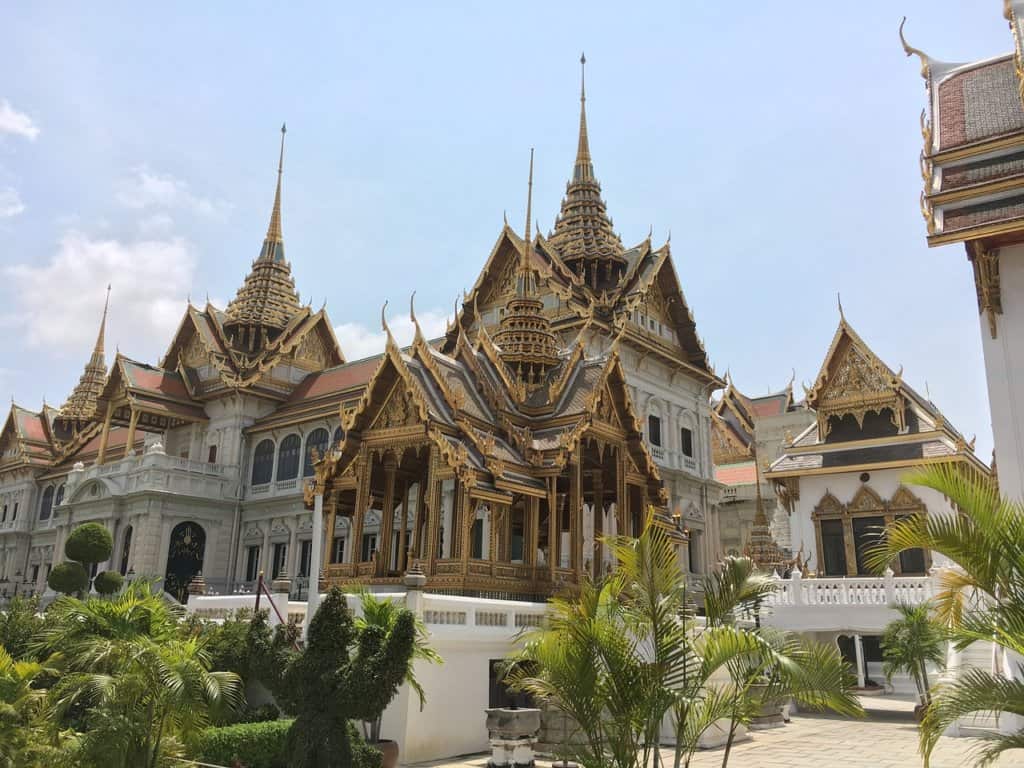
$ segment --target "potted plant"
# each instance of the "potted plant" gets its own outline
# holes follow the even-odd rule
[[[368,632],[380,633],[386,643],[398,626],[400,617],[410,613],[404,607],[388,599],[380,599],[365,589],[358,593],[363,614],[354,620],[359,633]],[[413,617],[415,632],[412,654],[406,659],[402,682],[407,683],[418,697],[421,712],[426,701],[425,692],[415,673],[415,662],[444,663],[439,654],[429,646],[427,630],[421,619]],[[398,744],[392,740],[381,738],[381,723],[384,710],[392,698],[393,694],[383,704],[373,718],[363,721],[364,736],[369,744],[378,748],[384,756],[384,768],[394,768],[398,759]]]
[[[929,602],[914,606],[898,604],[894,607],[901,616],[888,624],[884,630],[880,643],[883,656],[883,671],[890,686],[895,674],[907,672],[916,686],[918,702],[915,708],[915,715],[919,721],[931,701],[931,694],[926,664],[931,663],[940,668],[944,667],[947,632],[931,617],[932,607]]]

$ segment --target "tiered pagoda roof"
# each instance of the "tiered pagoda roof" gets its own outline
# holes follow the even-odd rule
[[[601,187],[595,176],[590,150],[586,118],[585,82],[581,78],[580,117],[578,148],[572,177],[567,184],[566,191],[550,242],[559,253],[563,262],[595,292],[615,286],[625,273],[627,262],[621,240],[615,232],[601,195]],[[581,66],[585,66],[585,57],[581,57]]]
[[[252,269],[235,297],[228,305],[224,325],[235,348],[254,354],[284,330],[302,309],[288,262],[285,257],[281,220],[281,188],[285,127],[282,126],[281,150],[274,203],[268,229],[259,257],[253,262]]]
[[[73,432],[94,418],[97,400],[106,379],[107,371],[104,348],[105,340],[105,329],[109,300],[110,286],[108,286],[101,322],[96,342],[91,356],[85,367],[79,382],[59,410],[57,418],[66,427],[68,432]]]

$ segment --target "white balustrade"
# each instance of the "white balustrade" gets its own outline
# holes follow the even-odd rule
[[[918,605],[931,599],[935,593],[932,576],[894,576],[891,571],[880,577],[820,577],[804,578],[799,571],[794,571],[788,580],[775,576],[777,591],[764,601],[766,606],[891,606],[899,603]]]

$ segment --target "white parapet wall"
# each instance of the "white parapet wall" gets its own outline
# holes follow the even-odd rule
[[[428,630],[430,646],[445,660],[442,665],[416,663],[416,674],[426,693],[426,701],[421,712],[418,696],[404,684],[383,716],[382,735],[399,743],[402,763],[413,763],[487,751],[489,747],[485,710],[490,706],[490,669],[492,661],[503,659],[518,647],[523,631],[541,624],[547,609],[547,604],[442,595],[410,591],[397,593],[379,593],[375,596],[402,602],[422,618]],[[221,620],[239,608],[255,608],[255,594],[223,596],[192,596],[187,604],[189,611],[204,618]],[[306,611],[306,602],[288,601],[287,595],[274,595],[274,602],[280,612],[301,623]],[[358,596],[349,596],[349,605],[357,615],[360,609]],[[264,596],[260,607],[268,607]]]

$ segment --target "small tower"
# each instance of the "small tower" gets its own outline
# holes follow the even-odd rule
[[[285,258],[281,221],[281,183],[283,171],[283,156],[286,127],[282,124],[280,154],[274,203],[268,229],[259,257],[253,262],[252,269],[235,297],[227,306],[224,327],[235,349],[246,354],[256,355],[285,328],[293,317],[301,311],[299,298],[296,292],[289,264]]]
[[[595,176],[589,147],[585,103],[585,56],[581,56],[581,86],[578,148],[572,179],[568,182],[566,191],[550,242],[557,249],[566,265],[584,281],[595,293],[615,287],[624,275],[627,266],[621,241],[615,233],[601,194],[601,187]]]
[[[494,341],[501,351],[502,360],[524,388],[525,392],[529,392],[545,384],[548,372],[559,363],[557,339],[551,329],[549,319],[543,314],[543,301],[538,297],[531,260],[533,245],[531,232],[533,153],[531,149],[524,245],[520,257],[520,263],[515,278],[516,284],[514,293],[508,302]]]
[[[105,382],[107,374],[107,367],[105,363],[105,328],[109,303],[110,285],[108,285],[99,331],[92,354],[86,365],[78,383],[58,412],[57,419],[61,439],[68,439],[95,417],[97,399]]]

